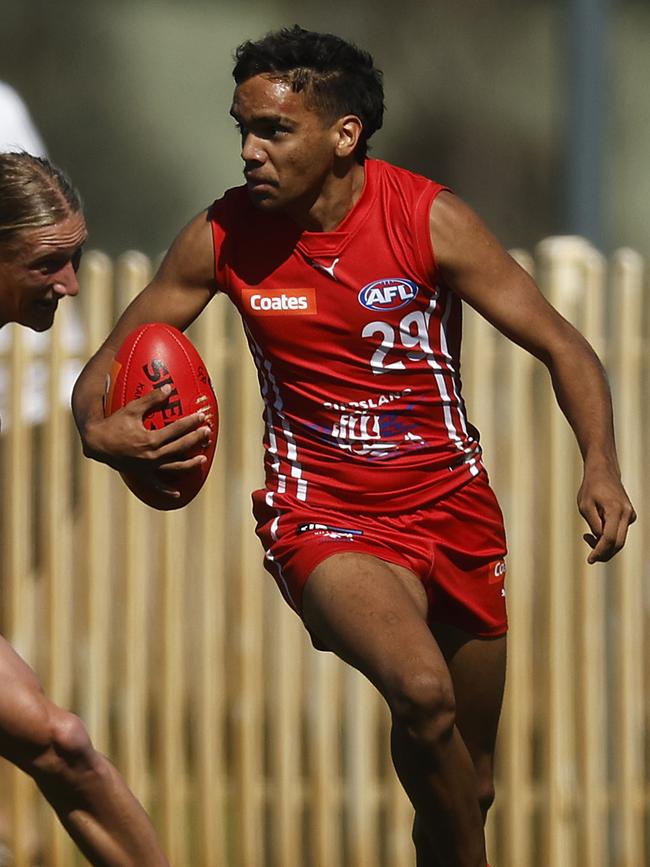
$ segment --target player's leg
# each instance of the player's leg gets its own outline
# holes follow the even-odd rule
[[[34,673],[4,639],[0,637],[0,755],[18,766],[32,777],[81,851],[92,864],[110,867],[168,867],[168,862],[163,854],[147,815],[110,762],[95,750],[81,721],[73,714],[63,711],[46,698]]]
[[[388,702],[393,722],[393,741],[399,745],[394,754],[398,774],[434,845],[441,863],[448,867],[486,867],[482,818],[477,797],[477,783],[472,761],[456,726],[454,692],[448,667],[426,621],[427,599],[420,581],[409,571],[366,554],[339,553],[320,563],[312,572],[303,594],[303,615],[307,626],[324,644],[368,677]]]
[[[434,628],[434,634],[449,667],[456,699],[456,722],[464,742],[469,750],[476,772],[479,803],[484,821],[494,798],[494,752],[504,688],[506,663],[506,638],[484,639],[474,637],[449,625],[437,624]],[[418,853],[418,867],[428,867],[436,863],[422,820],[416,815],[413,831],[413,837]]]
[[[479,788],[479,803],[485,820],[488,811],[494,800],[494,752],[505,684],[506,664],[506,636],[490,639],[476,638],[451,626],[436,625],[434,633],[449,666],[456,696],[457,724],[470,753],[476,769]]]

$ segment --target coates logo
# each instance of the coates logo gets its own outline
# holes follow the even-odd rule
[[[297,289],[292,288],[277,290],[243,290],[243,296],[247,310],[252,314],[257,316],[280,315],[298,315],[315,314],[317,309],[315,292],[314,288],[305,288]]]
[[[505,561],[502,559],[493,563],[488,567],[489,573],[488,584],[502,583],[505,578],[507,569]]]
[[[414,282],[405,278],[385,278],[368,284],[360,290],[358,298],[360,303],[365,307],[372,310],[392,310],[401,308],[416,298],[418,291],[418,285]]]

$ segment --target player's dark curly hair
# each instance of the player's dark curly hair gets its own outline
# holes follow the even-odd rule
[[[268,34],[256,42],[246,41],[236,49],[233,76],[237,85],[258,74],[267,73],[288,81],[296,93],[304,90],[308,106],[319,112],[328,124],[346,114],[356,115],[362,121],[363,129],[355,155],[359,162],[363,162],[368,150],[367,140],[383,125],[384,97],[381,71],[375,68],[372,55],[335,35],[308,31],[296,25]]]
[[[63,172],[46,159],[22,152],[0,154],[0,248],[9,244],[20,231],[54,224],[81,210],[80,197]]]

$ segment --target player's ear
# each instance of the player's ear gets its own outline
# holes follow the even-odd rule
[[[361,135],[363,126],[361,121],[356,115],[348,115],[339,119],[336,124],[336,132],[337,136],[335,150],[336,155],[340,157],[347,157],[352,155],[356,148]]]

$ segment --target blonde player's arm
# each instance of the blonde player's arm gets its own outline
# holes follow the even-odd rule
[[[579,509],[592,531],[584,537],[592,549],[588,557],[590,563],[608,560],[623,546],[629,526],[637,517],[622,485],[615,444],[611,396],[605,372],[597,356],[585,338],[551,306],[528,274],[513,260],[470,207],[449,192],[443,192],[433,202],[430,217],[431,238],[442,276],[451,289],[472,306],[505,335],[542,361],[548,368],[558,403],[574,432],[584,461],[584,477],[578,496]]]
[[[104,418],[102,401],[106,380],[116,353],[125,337],[138,326],[150,322],[165,322],[183,331],[199,315],[214,294],[215,286],[213,274],[214,260],[210,225],[205,210],[187,225],[176,238],[152,281],[128,306],[101,347],[88,362],[76,382],[72,397],[73,412],[86,455],[118,469],[133,471],[134,462],[166,470],[190,469],[201,460],[200,456],[184,460],[184,454],[207,441],[209,433],[200,412],[179,420],[158,431],[148,431],[143,424],[143,415],[166,401],[168,389],[160,389],[132,402],[108,418]]]

